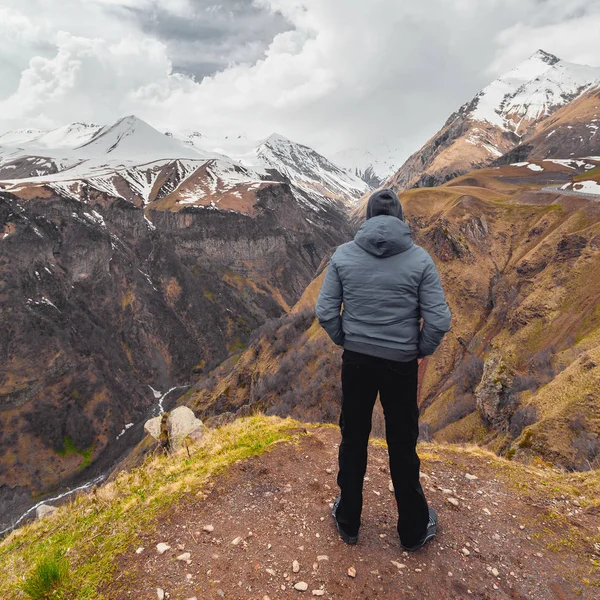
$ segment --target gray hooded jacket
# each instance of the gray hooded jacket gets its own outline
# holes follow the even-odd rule
[[[444,335],[450,328],[450,313],[436,268],[428,252],[413,242],[409,226],[396,216],[380,215],[369,219],[362,224],[353,241],[340,246],[332,256],[316,306],[317,318],[334,343],[349,350],[398,361],[406,361],[430,355],[436,350]]]

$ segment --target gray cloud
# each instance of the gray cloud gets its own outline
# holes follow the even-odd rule
[[[272,12],[255,5],[251,1],[225,0],[217,4],[210,0],[193,0],[184,14],[174,13],[163,8],[161,3],[156,3],[150,10],[133,6],[128,8],[145,33],[165,42],[175,71],[192,76],[199,81],[203,78],[225,68],[234,63],[255,63],[263,55],[276,34],[294,28],[279,12]]]
[[[258,0],[242,2],[227,0],[217,4],[192,0],[62,0],[60,13],[52,0],[4,0],[0,12],[0,74],[0,128],[23,126],[56,126],[72,120],[109,121],[133,112],[158,127],[178,131],[200,130],[214,135],[241,132],[260,138],[276,131],[329,153],[349,146],[373,148],[386,143],[407,157],[443,124],[450,114],[492,80],[541,48],[573,62],[600,65],[600,47],[596,41],[600,23],[600,3],[581,0],[427,0],[400,2],[396,0]]]

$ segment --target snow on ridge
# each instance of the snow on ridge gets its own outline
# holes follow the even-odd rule
[[[469,115],[472,120],[488,122],[505,130],[520,134],[525,133],[519,128],[523,122],[527,124],[548,115],[557,107],[565,104],[579,94],[600,82],[600,68],[568,63],[542,51],[538,51],[528,59],[484,88],[475,98],[474,105]]]

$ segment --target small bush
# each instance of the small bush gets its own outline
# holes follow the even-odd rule
[[[28,575],[25,580],[21,585],[21,591],[33,600],[49,600],[53,599],[64,598],[70,578],[70,569],[68,561],[60,554],[55,556],[43,558]]]

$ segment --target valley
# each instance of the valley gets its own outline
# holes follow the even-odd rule
[[[0,530],[10,527],[23,512],[51,493],[55,496],[118,469],[135,467],[153,450],[143,432],[144,421],[156,411],[158,398],[172,389],[159,410],[185,403],[212,428],[258,412],[314,423],[335,423],[339,414],[339,350],[331,344],[314,320],[314,305],[331,251],[351,237],[364,216],[365,202],[374,186],[387,185],[399,193],[415,240],[429,251],[438,266],[453,314],[453,328],[436,354],[421,364],[421,439],[438,443],[477,444],[510,459],[583,471],[598,468],[600,457],[599,346],[600,157],[598,72],[539,51],[455,112],[438,133],[393,174],[393,151],[383,159],[360,149],[339,153],[340,167],[314,150],[275,133],[262,140],[205,138],[200,132],[180,136],[161,132],[132,115],[105,126],[75,123],[50,131],[26,129],[0,135]],[[384,431],[381,409],[375,411],[374,434]]]

